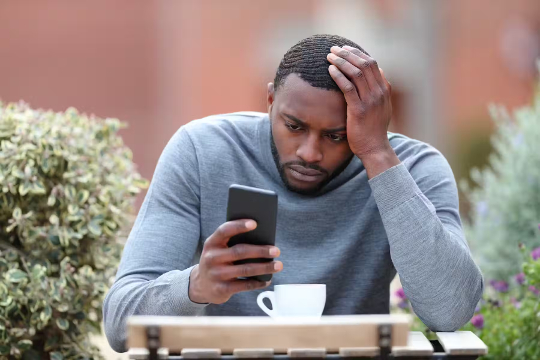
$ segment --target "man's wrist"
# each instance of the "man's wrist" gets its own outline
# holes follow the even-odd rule
[[[204,301],[199,293],[197,284],[198,284],[199,269],[199,265],[196,265],[191,271],[189,279],[188,294],[189,299],[194,303],[201,304],[206,304],[209,302]]]
[[[391,146],[388,146],[381,150],[367,154],[357,155],[360,159],[366,169],[368,175],[368,179],[371,179],[382,173],[387,170],[401,163]]]

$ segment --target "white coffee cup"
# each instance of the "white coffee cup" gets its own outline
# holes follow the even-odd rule
[[[257,298],[257,303],[262,310],[272,318],[285,317],[301,317],[320,318],[324,309],[326,298],[326,284],[287,284],[285,285],[274,285],[274,291],[266,291],[261,293]],[[271,311],[263,302],[263,298],[268,298],[273,306]]]

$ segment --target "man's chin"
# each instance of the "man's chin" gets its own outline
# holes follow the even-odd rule
[[[312,195],[317,193],[322,187],[323,182],[326,177],[322,176],[320,180],[312,182],[302,181],[295,179],[292,175],[288,174],[286,176],[287,181],[286,186],[289,190],[300,194],[307,195]]]

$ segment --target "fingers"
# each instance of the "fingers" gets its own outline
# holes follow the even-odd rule
[[[265,288],[270,285],[271,281],[265,282],[254,280],[237,280],[223,283],[224,289],[227,293],[232,294],[260,289]]]
[[[361,99],[369,95],[370,89],[368,82],[366,80],[366,69],[369,73],[369,68],[365,68],[369,66],[368,62],[348,51],[337,47],[332,47],[331,49],[332,53],[328,54],[327,57],[328,61],[337,67],[342,73],[346,75],[349,80],[353,82],[358,92]]]
[[[329,72],[331,76],[338,86],[343,93],[348,106],[358,106],[360,103],[360,97],[358,92],[354,84],[346,78],[346,76],[334,65],[329,65]]]
[[[229,221],[224,223],[220,225],[217,229],[207,240],[205,244],[206,247],[226,247],[229,240],[232,236],[242,233],[248,232],[256,228],[256,221],[249,219],[238,219],[240,220]]]
[[[386,78],[384,74],[384,72],[382,68],[379,68],[381,75],[386,85],[388,90],[389,90],[390,93],[392,88],[392,87],[390,83]]]
[[[283,263],[279,261],[273,261],[275,262],[259,263],[251,263],[239,265],[227,265],[214,267],[211,271],[211,276],[215,279],[224,281],[228,280],[232,280],[243,277],[245,278],[255,276],[269,274],[273,274],[279,272],[283,269]]]
[[[223,249],[217,249],[207,252],[207,255],[213,259],[206,259],[216,264],[231,263],[238,260],[262,258],[274,258],[279,256],[280,252],[279,248],[272,246],[255,245],[245,244],[238,244],[229,248]]]
[[[379,70],[378,64],[375,60],[358,49],[348,46],[343,46],[343,48],[349,51],[358,57],[368,62],[368,68],[370,69],[372,77],[366,76],[368,83],[371,89],[376,89],[377,85],[381,90],[386,88],[384,81]]]

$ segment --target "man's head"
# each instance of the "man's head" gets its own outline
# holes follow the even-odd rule
[[[306,195],[315,195],[329,182],[345,169],[354,156],[349,147],[346,136],[346,128],[347,110],[344,96],[330,75],[328,69],[330,63],[326,59],[331,47],[348,45],[357,48],[367,54],[359,45],[347,39],[332,35],[314,35],[299,42],[287,51],[280,63],[273,83],[268,84],[268,92],[267,99],[269,116],[271,121],[271,141],[273,157],[283,182],[289,190]],[[317,171],[319,175],[312,177],[303,176],[297,172],[310,172]]]

